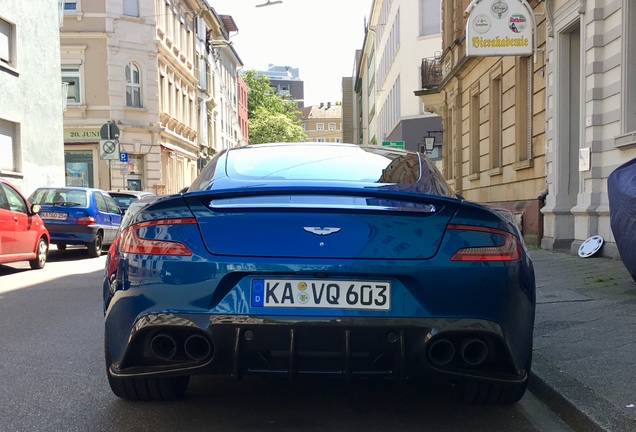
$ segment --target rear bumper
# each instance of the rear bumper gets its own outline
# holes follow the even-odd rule
[[[89,243],[95,240],[95,238],[101,227],[96,225],[64,225],[46,224],[51,237],[51,243],[56,244],[60,243],[63,244],[84,244]]]
[[[524,382],[527,378],[526,364],[518,365],[512,359],[520,355],[529,359],[532,346],[519,347],[526,353],[513,356],[501,328],[496,324],[488,321],[471,319],[419,318],[415,319],[355,318],[259,317],[235,315],[221,316],[216,315],[154,314],[142,318],[136,322],[122,356],[114,361],[109,371],[112,375],[122,377],[174,375],[229,374],[239,379],[245,375],[272,375],[285,376],[291,379],[305,375],[327,375],[349,379],[360,377],[380,377],[403,381],[407,379],[435,376],[453,379],[463,377],[498,382]]]

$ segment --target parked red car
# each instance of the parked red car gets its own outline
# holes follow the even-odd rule
[[[48,231],[38,213],[40,209],[40,205],[31,205],[28,201],[15,187],[0,177],[0,264],[22,261],[29,261],[31,269],[40,269],[44,267],[48,254],[50,238]]]

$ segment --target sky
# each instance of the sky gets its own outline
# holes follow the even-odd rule
[[[362,48],[364,37],[364,25],[371,9],[372,0],[285,0],[280,4],[257,8],[257,4],[264,4],[266,0],[207,0],[219,15],[231,15],[239,29],[238,33],[231,33],[230,38],[236,51],[244,65],[242,70],[267,70],[270,63],[279,66],[288,66],[299,69],[299,78],[304,81],[305,106],[318,105],[322,103],[342,101],[342,77],[353,77],[355,51]]]

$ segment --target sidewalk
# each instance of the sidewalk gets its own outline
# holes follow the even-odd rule
[[[581,258],[571,254],[541,250],[531,250],[530,255],[534,262],[537,286],[537,305],[534,338],[533,368],[529,384],[529,390],[550,407],[576,431],[636,431],[636,287],[622,262],[602,257]]]

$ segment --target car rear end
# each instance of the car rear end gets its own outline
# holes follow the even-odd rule
[[[403,381],[411,378],[434,377],[464,384],[474,381],[488,384],[487,397],[497,403],[514,402],[520,395],[503,396],[493,386],[509,383],[511,391],[523,394],[530,364],[534,315],[534,277],[531,263],[513,226],[491,209],[459,200],[440,185],[436,191],[413,180],[403,187],[390,182],[371,182],[363,177],[358,181],[298,181],[262,182],[216,178],[210,188],[193,185],[194,192],[162,198],[140,209],[125,225],[109,253],[104,289],[108,355],[112,362],[108,372],[114,377],[169,376],[200,374],[231,374],[237,378],[247,374],[283,375],[293,379],[306,374],[330,375],[348,380],[358,377],[385,377]]]
[[[38,188],[28,200],[33,204],[39,204],[41,208],[40,215],[49,231],[52,244],[65,244],[83,245],[94,241],[96,233],[95,218],[91,209],[91,195],[87,190],[74,188]]]

